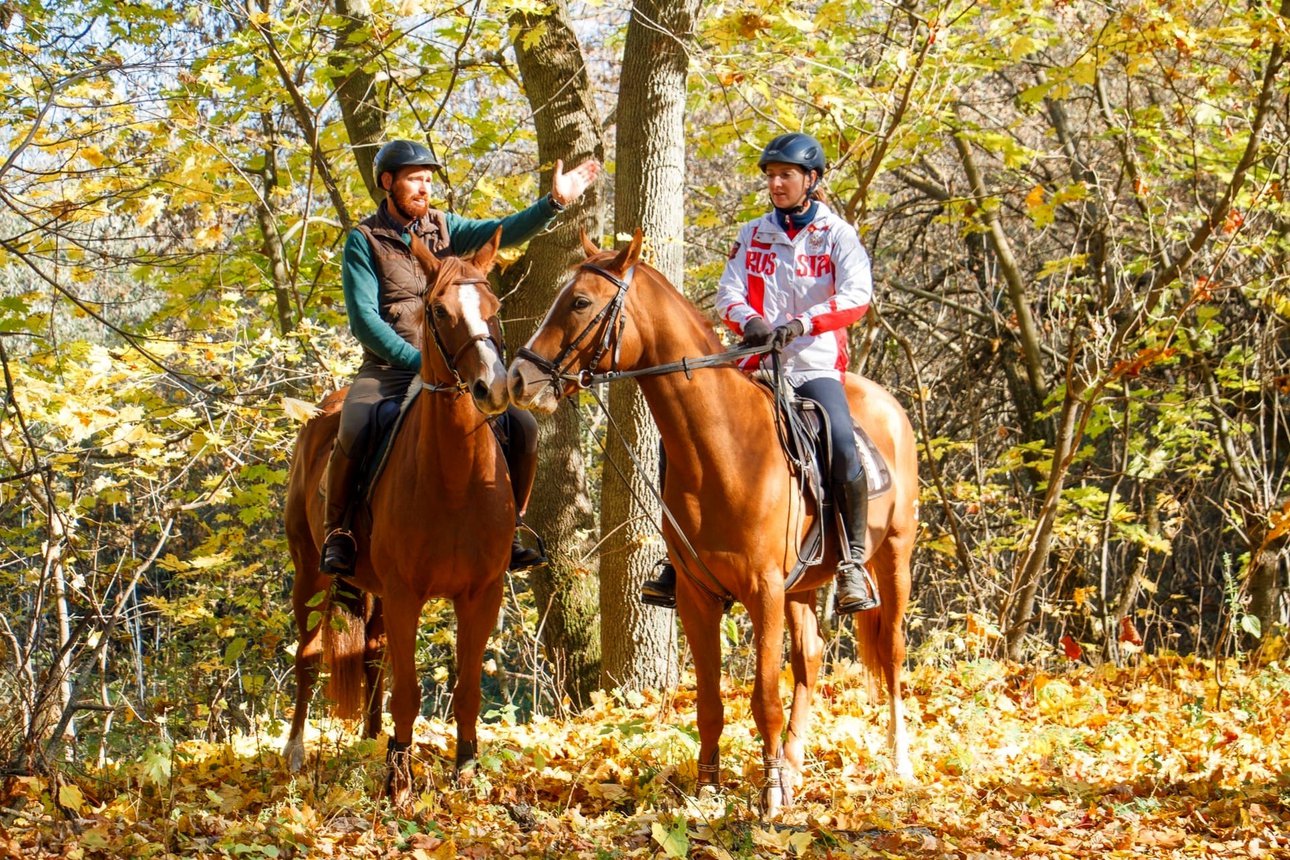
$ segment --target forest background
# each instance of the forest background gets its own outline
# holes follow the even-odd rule
[[[0,747],[11,772],[34,773],[67,756],[101,764],[190,738],[218,741],[283,718],[291,691],[290,569],[280,518],[291,445],[308,405],[346,382],[359,359],[340,298],[339,251],[349,228],[372,209],[371,156],[394,136],[430,141],[444,160],[443,204],[468,217],[498,217],[530,203],[547,187],[554,159],[601,158],[609,174],[547,233],[511,255],[497,282],[511,350],[532,332],[586,231],[606,243],[642,226],[650,260],[707,309],[737,223],[765,210],[755,157],[773,133],[806,129],[826,146],[830,201],[858,230],[873,259],[876,304],[850,334],[854,368],[892,388],[911,415],[921,443],[922,521],[907,628],[917,665],[951,665],[972,655],[1054,667],[1070,662],[1121,665],[1145,652],[1278,661],[1287,614],[1290,292],[1287,288],[1288,3],[1032,0],[538,2],[534,0],[210,4],[3,1],[0,5],[0,356],[5,389],[0,424],[0,699]],[[542,465],[530,519],[554,552],[551,568],[513,578],[488,658],[487,694],[495,719],[574,714],[602,690],[670,688],[684,677],[684,647],[670,614],[638,607],[633,594],[663,550],[643,482],[652,479],[657,437],[632,386],[609,392],[615,430],[589,401],[543,421]],[[449,713],[452,613],[430,607],[419,647],[428,715]],[[725,625],[731,672],[746,679],[748,632],[738,609]],[[831,662],[850,656],[847,627],[829,625]]]

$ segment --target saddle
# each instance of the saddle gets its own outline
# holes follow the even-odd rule
[[[837,505],[832,498],[830,482],[823,479],[830,473],[833,453],[828,413],[815,401],[790,394],[785,400],[776,397],[777,425],[780,441],[807,504],[814,507],[816,516],[799,549],[797,564],[788,573],[785,584],[786,590],[794,586],[808,568],[822,561],[824,547],[823,523],[831,521],[840,542],[846,539]],[[853,421],[852,428],[870,500],[889,491],[893,484],[890,470],[885,460],[865,431]],[[786,400],[787,408],[779,406]]]

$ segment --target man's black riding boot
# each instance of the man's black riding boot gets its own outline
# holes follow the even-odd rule
[[[665,558],[656,563],[655,567],[658,573],[654,578],[645,581],[642,585],[640,595],[640,600],[643,604],[665,608],[675,608],[677,579],[675,567]]]
[[[836,574],[837,586],[835,609],[840,614],[849,614],[878,607],[880,603],[878,590],[863,562],[866,554],[868,489],[866,476],[862,471],[856,479],[834,486],[834,500],[840,507],[851,560],[839,564]]]
[[[538,538],[539,548],[532,548],[524,545],[519,535],[519,528],[523,528],[538,537],[530,528],[517,518],[517,530],[513,539],[511,554],[508,570],[513,571],[524,571],[547,563],[548,559],[542,550],[540,538]]]
[[[356,475],[357,459],[346,454],[340,444],[335,443],[326,472],[326,482],[324,508],[324,540],[319,567],[321,572],[335,576],[345,577],[353,574],[356,555],[356,541],[350,529],[350,499]]]

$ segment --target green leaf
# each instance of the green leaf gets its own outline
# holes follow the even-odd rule
[[[308,607],[313,608],[321,605],[326,598],[328,590],[324,589],[315,593],[305,604]]]
[[[169,781],[172,773],[172,746],[166,742],[161,742],[148,748],[141,759],[141,775],[146,781],[159,786]]]
[[[1257,616],[1249,614],[1243,614],[1239,623],[1240,628],[1246,633],[1252,637],[1257,638],[1261,638],[1261,624],[1260,620]]]
[[[322,613],[314,609],[308,616],[306,626],[307,630],[314,630],[322,620]]]
[[[654,821],[651,825],[651,833],[653,838],[661,847],[666,856],[676,858],[684,858],[688,856],[689,843],[686,820],[678,816],[673,822],[670,828],[659,821]]]
[[[238,636],[229,643],[224,656],[225,665],[232,666],[245,650],[247,643],[247,638]]]

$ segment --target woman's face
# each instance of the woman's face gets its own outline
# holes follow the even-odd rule
[[[763,168],[769,194],[774,206],[783,209],[795,209],[803,203],[809,183],[809,174],[797,165],[769,161]]]

